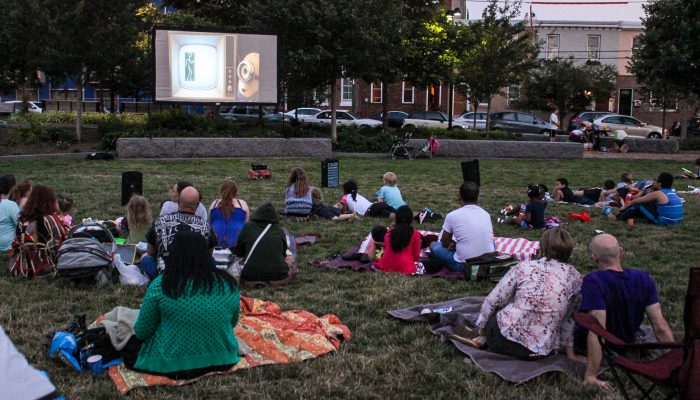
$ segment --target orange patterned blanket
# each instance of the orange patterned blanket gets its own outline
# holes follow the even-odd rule
[[[224,372],[215,372],[208,375],[233,373],[238,370],[264,365],[298,362],[313,358],[339,349],[343,341],[350,341],[351,333],[347,326],[343,325],[338,317],[331,314],[318,317],[311,313],[302,310],[282,311],[277,304],[257,299],[241,297],[239,324],[234,328],[235,336],[248,345],[250,351],[242,357],[240,362],[229,370]],[[140,373],[126,368],[122,365],[109,367],[108,375],[114,382],[121,393],[125,394],[137,387],[164,385],[186,385],[200,378],[188,380],[173,380],[165,377]]]

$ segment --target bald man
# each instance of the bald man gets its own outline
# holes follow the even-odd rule
[[[608,234],[601,234],[592,239],[588,248],[597,270],[586,275],[583,280],[581,291],[582,299],[579,311],[591,314],[609,331],[627,343],[633,343],[645,315],[651,323],[658,342],[669,342],[674,340],[669,326],[662,314],[654,282],[647,272],[633,269],[623,269],[621,262],[624,252],[616,238]],[[585,383],[594,384],[604,388],[611,388],[608,383],[597,378],[602,356],[602,351],[597,336],[577,325],[575,333],[575,348],[582,354],[587,354],[587,366],[584,378]]]
[[[207,239],[212,249],[216,246],[217,242],[214,232],[207,221],[195,215],[200,202],[199,191],[190,185],[181,191],[178,200],[178,212],[162,215],[157,218],[146,235],[146,239],[148,244],[147,253],[141,260],[141,267],[151,279],[155,278],[159,272],[165,268],[165,259],[168,255],[168,247],[176,233],[180,231],[189,230],[198,232]]]

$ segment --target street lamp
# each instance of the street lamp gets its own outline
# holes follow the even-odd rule
[[[452,130],[453,124],[454,93],[454,84],[451,78],[448,87],[448,130]],[[453,25],[456,25],[456,19],[460,19],[462,15],[460,8],[455,8],[454,10],[450,10],[447,12],[448,18]]]

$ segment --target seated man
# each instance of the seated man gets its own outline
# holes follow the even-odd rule
[[[581,289],[582,300],[579,311],[593,315],[603,327],[622,340],[628,343],[633,343],[637,332],[646,314],[651,323],[658,342],[673,342],[673,336],[669,326],[662,315],[654,282],[647,272],[633,269],[622,269],[621,260],[624,253],[615,237],[606,233],[593,237],[588,248],[597,270],[588,274],[584,277]],[[609,384],[597,378],[602,356],[602,351],[597,336],[577,325],[574,336],[574,345],[578,353],[587,354],[587,365],[583,382],[609,388]]]
[[[448,268],[454,271],[465,271],[464,261],[496,250],[493,239],[493,228],[490,216],[487,212],[477,205],[479,188],[474,182],[464,182],[459,189],[461,208],[454,210],[447,215],[443,224],[441,240],[430,245],[430,256],[439,260],[446,264]]]
[[[662,172],[656,180],[653,187],[654,191],[643,196],[634,198],[620,209],[620,213],[616,216],[609,214],[608,218],[612,220],[625,220],[637,217],[643,217],[656,224],[661,225],[666,225],[681,224],[683,217],[683,205],[681,199],[672,187],[673,183],[673,177],[670,173]]]
[[[208,222],[195,214],[199,205],[199,193],[196,188],[189,186],[181,191],[178,201],[178,211],[170,214],[161,215],[154,221],[152,226],[146,235],[148,245],[147,250],[147,255],[142,258],[141,267],[151,280],[158,275],[158,269],[163,270],[165,265],[163,258],[168,256],[168,247],[177,232],[187,230],[198,232],[207,239],[211,249],[216,246],[217,242],[215,234]]]

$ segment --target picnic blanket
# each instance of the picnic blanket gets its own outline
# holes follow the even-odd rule
[[[531,260],[537,253],[540,247],[539,241],[532,241],[522,238],[494,237],[495,249],[502,254],[512,254],[516,260],[523,261]],[[354,271],[379,271],[372,263],[363,263],[358,260],[346,260],[339,256],[331,259],[319,259],[309,261],[309,265],[316,267],[328,269],[350,269]],[[452,271],[444,267],[441,271],[433,274],[420,274],[425,276],[452,279],[464,279],[464,273]],[[364,253],[373,241],[371,234],[368,234],[362,242],[359,247],[354,247],[345,252],[344,255],[349,255],[357,253]],[[429,258],[430,249],[421,249],[420,258]],[[419,230],[421,235],[435,235],[440,236],[438,232],[427,231]]]
[[[466,324],[473,326],[479,314],[484,297],[466,297],[435,304],[423,304],[399,310],[388,311],[389,316],[408,322],[428,322],[432,333],[453,344],[458,350],[467,355],[465,362],[470,363],[485,371],[494,373],[507,381],[518,384],[529,380],[546,373],[555,372],[563,372],[569,376],[581,379],[585,370],[585,364],[572,361],[562,354],[552,355],[539,360],[525,361],[468,346],[450,337],[453,335],[455,326]],[[451,306],[451,311],[440,314],[433,313],[421,314],[421,311],[427,308],[431,310],[442,309],[449,309]]]
[[[245,353],[238,364],[227,371],[203,375],[228,374],[243,369],[264,365],[292,363],[314,358],[339,349],[343,341],[350,341],[351,333],[348,327],[342,324],[337,316],[330,314],[319,317],[309,312],[301,310],[283,311],[274,303],[241,296],[240,307],[240,319],[234,331],[239,343],[245,345]],[[122,364],[108,368],[108,374],[120,392],[125,394],[137,387],[164,385],[180,386],[191,383],[201,378],[186,380],[174,380],[164,377],[129,370]]]

